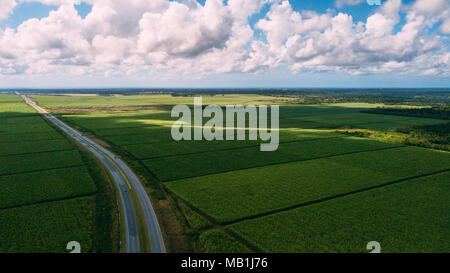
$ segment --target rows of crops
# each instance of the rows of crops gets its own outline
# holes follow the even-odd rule
[[[366,246],[369,241],[376,241],[380,243],[382,252],[450,252],[448,240],[450,236],[449,214],[450,200],[450,189],[449,185],[450,171],[442,174],[415,179],[389,186],[279,213],[235,224],[229,228],[262,250],[272,252],[367,252]]]
[[[349,127],[354,128],[359,128],[379,130],[388,129],[394,129],[403,126],[414,126],[428,124],[435,124],[444,123],[444,121],[434,119],[405,117],[399,116],[377,115],[361,113],[346,113],[342,114],[331,114],[314,116],[300,117],[299,120],[304,121],[314,122],[322,127],[327,128]]]
[[[145,159],[168,156],[196,153],[212,152],[222,150],[228,150],[251,147],[259,148],[262,141],[258,140],[247,140],[233,141],[208,141],[204,140],[200,141],[181,141],[177,142],[173,141],[167,142],[161,142],[156,145],[153,143],[144,144],[144,143],[132,145],[124,145],[123,148],[139,159]],[[301,141],[332,137],[339,137],[339,135],[331,133],[313,132],[302,132],[302,131],[294,133],[286,131],[281,132],[281,142],[292,141]]]
[[[20,206],[44,201],[65,199],[79,196],[90,195],[96,193],[96,187],[85,167],[81,166],[82,167],[67,168],[54,170],[44,171],[37,173],[28,173],[13,175],[0,176],[0,205],[0,209],[8,207]]]
[[[19,96],[5,95],[0,95],[0,247],[0,252],[65,252],[68,241],[80,241],[84,252],[92,251],[95,220],[95,207],[94,196],[97,192],[97,188],[79,153],[64,136],[48,125],[46,121],[31,108],[25,104]]]
[[[220,222],[227,222],[313,201],[410,177],[431,173],[449,168],[450,154],[433,152],[425,149],[409,147],[347,155],[308,161],[269,166],[175,181],[166,183],[169,189]],[[366,164],[370,162],[374,164]]]
[[[73,146],[65,139],[58,139],[54,140],[45,140],[25,142],[1,143],[0,141],[0,156],[17,155],[22,154],[44,152],[55,151],[68,150],[72,150]]]
[[[68,151],[48,152],[32,154],[14,155],[12,156],[0,157],[0,175],[5,175],[44,170],[50,169],[70,167],[77,166],[83,164],[79,152],[75,150],[70,150]]]
[[[189,155],[175,156],[145,160],[142,162],[151,170],[163,181],[167,181],[189,177],[199,176],[216,173],[281,163],[285,162],[306,160],[342,154],[398,147],[398,145],[384,143],[363,139],[341,138],[327,138],[323,139],[309,140],[280,144],[277,151],[270,153],[261,153],[259,146],[234,150],[215,151]]]
[[[0,210],[0,252],[66,252],[67,243],[71,241],[77,241],[81,244],[83,252],[89,252],[92,248],[93,241],[94,207],[93,197],[84,197],[84,198],[44,203],[16,208],[4,209]]]
[[[364,114],[357,105],[337,107],[332,105],[281,105],[280,110],[280,145],[276,152],[260,153],[259,141],[223,142],[190,141],[174,142],[170,135],[170,127],[175,119],[170,118],[170,109],[158,106],[183,103],[192,104],[192,97],[181,98],[142,96],[108,97],[109,98],[92,97],[87,100],[70,97],[38,97],[39,102],[52,108],[91,107],[155,106],[154,109],[131,111],[105,111],[62,115],[67,121],[91,132],[135,158],[158,178],[171,193],[182,200],[179,206],[190,226],[201,231],[196,241],[202,250],[208,252],[244,252],[250,250],[242,245],[250,241],[249,248],[265,251],[286,252],[366,251],[366,243],[373,240],[381,241],[384,251],[448,251],[448,244],[442,239],[449,236],[445,223],[434,219],[448,219],[448,201],[442,197],[448,194],[448,188],[442,189],[449,174],[433,175],[449,170],[450,154],[421,148],[407,147],[366,139],[345,137],[333,132],[332,128],[370,128],[376,130],[390,130],[403,126],[427,124],[440,124],[439,120]],[[243,97],[208,98],[203,104],[247,104]],[[214,221],[225,226],[239,236],[233,237],[212,225]],[[247,98],[249,103],[270,103],[267,97]],[[416,240],[423,237],[427,242]]]
[[[4,134],[0,133],[0,143],[29,142],[35,141],[50,140],[62,139],[61,135],[58,132],[54,131],[49,131],[51,132],[39,133],[35,133],[13,134]]]

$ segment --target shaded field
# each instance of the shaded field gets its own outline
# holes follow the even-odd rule
[[[450,171],[441,174],[415,179],[373,190],[279,213],[231,225],[230,229],[261,249],[268,252],[367,252],[366,246],[369,241],[376,241],[380,243],[382,252],[441,252],[446,253],[450,251],[448,240],[450,233],[449,211],[450,201],[448,197],[450,193]]]
[[[82,252],[87,252],[110,249],[100,247],[99,240],[111,240],[111,229],[104,228],[110,219],[102,218],[102,223],[96,219],[102,217],[112,209],[105,206],[100,209],[95,208],[97,204],[110,204],[106,202],[100,203],[97,185],[105,182],[91,176],[95,166],[87,166],[78,150],[61,134],[53,128],[18,96],[0,95],[0,248],[0,252],[67,252],[66,247],[68,242],[77,241],[81,243]],[[98,231],[105,233],[99,236]]]
[[[68,150],[72,150],[73,146],[66,140],[61,138],[56,140],[47,140],[27,142],[2,143],[0,143],[0,156],[16,155],[30,153],[44,152],[53,151]]]
[[[319,127],[328,128],[337,128],[344,127],[368,129],[381,130],[388,130],[397,128],[403,126],[411,126],[435,124],[441,124],[446,122],[443,120],[424,118],[415,118],[398,116],[380,115],[361,113],[345,113],[343,114],[331,114],[314,116],[302,117],[298,119],[305,121],[314,122],[321,125]]]
[[[83,167],[67,168],[55,170],[43,171],[34,173],[0,176],[0,205],[0,209],[10,207],[20,206],[30,204],[41,202],[64,199],[95,194],[97,190],[95,184],[84,166]]]
[[[325,198],[386,183],[397,180],[431,173],[449,168],[450,154],[437,152],[413,147],[405,147],[385,150],[346,155],[314,160],[269,166],[205,176],[170,182],[166,184],[168,189],[219,222],[223,223],[282,209]]]
[[[274,164],[295,161],[305,160],[342,154],[396,147],[400,145],[389,144],[365,139],[349,138],[327,138],[321,139],[280,144],[277,151],[270,153],[261,153],[259,146],[234,150],[216,151],[190,155],[176,156],[145,160],[143,162],[160,180],[167,181],[189,177],[201,176],[210,174]]]
[[[58,139],[63,139],[63,138],[60,134],[55,131],[50,131],[52,132],[38,133],[34,133],[12,134],[0,134],[0,143],[12,143],[16,142],[17,143],[35,141],[49,140]]]
[[[202,233],[199,237],[199,243],[204,253],[248,253],[252,251],[246,247],[235,240],[234,238],[222,231],[216,230],[209,230]]]
[[[69,167],[75,166],[83,164],[79,152],[75,150],[69,150],[71,151],[50,152],[31,154],[8,156],[4,157],[0,157],[0,175],[16,174],[18,173],[35,171],[58,168]]]
[[[35,123],[19,124],[13,124],[1,126],[1,133],[8,134],[13,134],[32,133],[43,133],[55,131],[51,127],[46,124],[41,118],[40,121]]]
[[[176,142],[174,141],[149,144],[125,145],[123,148],[137,158],[140,159],[178,155],[194,153],[200,153],[224,150],[232,150],[241,149],[249,147],[255,147],[259,149],[260,145],[264,141],[258,140],[248,140],[247,136],[247,140],[231,141],[208,141],[204,140],[200,141],[182,141]],[[337,137],[341,137],[341,135],[333,133],[313,131],[315,132],[301,131],[293,132],[283,131],[280,134],[280,142],[298,141]]]
[[[93,239],[94,217],[94,207],[95,205],[93,197],[84,197],[84,198],[65,200],[2,210],[0,210],[0,252],[7,252],[11,253],[18,252],[42,252],[46,253],[51,252],[67,252],[66,247],[68,242],[73,241],[81,242],[82,252],[88,252],[92,249]]]

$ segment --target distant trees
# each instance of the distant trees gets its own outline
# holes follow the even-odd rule
[[[406,116],[426,118],[439,119],[446,120],[450,120],[450,108],[447,106],[440,106],[442,107],[424,108],[377,108],[363,111],[361,111],[365,113],[376,114],[393,115],[402,116]]]

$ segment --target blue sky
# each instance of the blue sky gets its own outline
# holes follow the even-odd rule
[[[4,41],[21,40],[29,42],[28,46],[17,45],[18,49],[7,43],[1,44],[2,35],[0,31],[0,45],[6,53],[0,49],[0,87],[108,87],[113,86],[184,87],[403,87],[449,87],[449,35],[444,25],[450,13],[443,2],[432,11],[414,0],[388,0],[392,3],[401,1],[401,7],[397,7],[392,14],[375,5],[370,5],[360,0],[358,4],[339,4],[335,1],[325,0],[290,0],[288,10],[281,2],[261,4],[249,14],[246,24],[253,32],[253,38],[242,35],[245,25],[235,17],[238,10],[225,0],[222,5],[208,10],[204,0],[197,0],[203,7],[194,9],[183,1],[176,1],[188,8],[191,22],[184,22],[175,17],[170,17],[169,5],[163,4],[146,12],[179,26],[177,30],[166,25],[158,25],[142,11],[142,6],[126,7],[126,2],[109,7],[116,10],[116,17],[105,18],[93,13],[89,20],[85,17],[92,12],[92,5],[85,2],[73,6],[77,12],[73,15],[69,8],[64,8],[55,0],[53,6],[41,3],[47,1],[25,2],[17,4],[7,17],[0,21],[0,29],[12,37]],[[398,16],[391,32],[381,37],[369,32],[368,17],[380,14],[388,24]],[[404,31],[407,15],[412,13],[423,15],[426,21],[415,20],[422,23],[413,41],[402,37],[413,34]],[[209,11],[215,19],[223,15],[223,25],[215,25],[211,33],[197,39],[192,38],[205,28],[202,16],[208,16]],[[350,30],[336,22],[340,13],[351,16],[353,25]],[[30,24],[23,34],[17,27],[32,18],[48,21]],[[404,38],[414,50],[394,44]],[[66,23],[73,29],[48,33],[50,29],[61,29]],[[67,23],[58,21],[56,14],[67,14]],[[371,49],[386,46],[386,56]],[[343,27],[348,33],[340,35],[336,27]],[[239,39],[245,41],[238,47],[230,47]],[[98,10],[106,7],[92,0],[88,0],[94,5],[99,5]],[[287,29],[291,32],[281,37],[276,36]],[[357,45],[359,40],[367,39],[366,45]],[[137,19],[129,18],[129,14],[139,14]],[[358,21],[363,25],[362,29],[357,28]],[[49,42],[42,41],[40,37],[45,37]],[[438,5],[441,0],[432,0]],[[314,16],[305,12],[314,11]],[[184,33],[183,26],[189,26]],[[325,44],[336,42],[333,46]],[[74,45],[80,39],[80,45]],[[32,35],[44,31],[39,35]]]

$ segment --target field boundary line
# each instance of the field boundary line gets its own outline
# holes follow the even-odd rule
[[[68,200],[81,198],[85,197],[94,196],[97,194],[98,190],[97,188],[96,191],[97,192],[86,194],[80,194],[66,197],[47,199],[49,200],[43,200],[29,203],[25,204],[10,206],[4,207],[0,207],[0,211],[10,209],[18,208],[35,205],[55,202]]]
[[[195,176],[184,177],[168,180],[160,180],[164,183],[174,182],[177,181],[181,180],[207,176],[221,174],[238,171],[259,168],[268,166],[272,166],[301,162],[316,160],[335,157],[348,155],[355,154],[373,152],[385,150],[397,149],[402,148],[409,147],[404,145],[399,144],[398,146],[390,147],[386,147],[378,149],[367,150],[363,151],[357,151],[338,154],[318,157],[305,159],[293,160],[279,162],[249,167],[236,169],[232,170],[215,172],[207,174]]]
[[[12,173],[0,174],[0,177],[6,176],[23,174],[34,173],[38,172],[56,170],[63,169],[67,169],[77,167],[86,167],[84,163],[80,164],[72,165],[69,166],[59,167],[43,169],[34,170],[21,172]]]
[[[38,139],[34,140],[18,141],[0,141],[0,144],[6,144],[19,143],[28,142],[26,143],[31,143],[43,141],[51,141],[62,140],[65,138],[59,137],[58,138],[50,139],[52,138],[46,139]],[[1,134],[0,134],[1,137],[3,135]],[[16,134],[11,134],[14,135],[18,135]]]
[[[60,151],[44,151],[40,152],[30,153],[28,154],[33,154],[37,153],[41,154],[46,153],[51,153],[62,152]],[[74,150],[74,151],[78,149],[75,148],[71,148],[73,149],[65,150],[63,151],[70,151]],[[9,155],[5,155],[7,156],[0,156],[0,158],[7,157],[9,157]],[[15,155],[13,156],[18,156],[19,155]],[[14,155],[10,155],[12,156]]]
[[[401,179],[396,180],[389,182],[356,190],[341,194],[331,196],[311,201],[310,201],[295,205],[262,213],[256,214],[251,216],[245,217],[240,218],[235,220],[222,222],[221,224],[227,226],[244,221],[251,220],[283,212],[295,209],[328,201],[332,200],[337,199],[351,195],[369,191],[376,189],[381,188],[392,185],[397,184],[411,180],[420,178],[425,177],[437,175],[443,173],[449,172],[450,168],[426,174],[419,175]]]
[[[212,223],[212,226],[203,229],[199,229],[200,233],[210,230],[220,230],[226,233],[232,237],[238,242],[244,245],[254,252],[259,253],[264,253],[261,249],[250,242],[238,234],[231,230],[225,225],[219,222],[213,217],[199,209],[188,201],[173,192],[164,185],[162,185],[163,189],[173,198],[178,208],[178,203],[181,202],[183,203],[196,213],[207,220]],[[189,222],[185,217],[184,213],[182,213],[185,221]]]
[[[147,158],[144,158],[140,159],[135,156],[137,160],[141,161],[153,159],[166,158],[181,156],[191,155],[202,154],[212,152],[230,151],[235,150],[251,148],[260,146],[261,142],[253,145],[237,147],[222,149],[205,151],[188,153],[171,155],[159,156]],[[320,138],[315,138],[300,140],[299,139],[290,141],[280,142],[279,145],[300,142],[307,142],[333,139],[344,138],[349,137],[344,135],[343,135],[341,136],[330,137]],[[132,146],[130,145],[126,145],[123,147]],[[138,145],[142,145],[140,144],[135,144]]]
[[[71,149],[67,149],[55,150],[45,151],[35,152],[31,152],[16,154],[0,155],[0,158],[6,158],[16,156],[27,155],[40,154],[52,152],[60,152],[76,150],[73,148]]]

